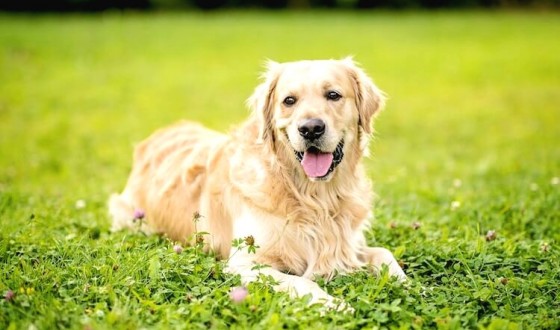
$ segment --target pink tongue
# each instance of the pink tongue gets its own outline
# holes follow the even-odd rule
[[[326,175],[332,163],[333,159],[333,153],[320,153],[304,152],[304,155],[301,164],[307,176],[312,177],[321,177]]]

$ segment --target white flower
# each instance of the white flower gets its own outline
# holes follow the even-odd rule
[[[451,204],[451,210],[455,210],[458,209],[461,205],[460,201],[452,201]]]
[[[75,208],[78,209],[82,209],[86,207],[86,202],[84,200],[80,199],[81,200],[77,200],[75,204]]]
[[[540,250],[543,252],[548,252],[550,249],[550,245],[546,242],[542,242],[540,246]]]
[[[461,180],[457,178],[453,180],[453,186],[456,188],[460,188],[462,185],[462,180]]]

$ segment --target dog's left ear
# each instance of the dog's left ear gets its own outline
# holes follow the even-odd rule
[[[257,86],[255,90],[247,101],[247,104],[257,119],[259,124],[258,143],[269,142],[274,148],[275,140],[273,119],[274,105],[274,93],[276,88],[276,84],[280,73],[281,64],[273,61],[268,61],[266,64],[266,70],[262,77],[265,81]]]
[[[373,82],[366,74],[363,70],[356,65],[352,58],[349,57],[342,60],[348,71],[353,84],[353,86],[356,98],[356,104],[359,114],[359,125],[367,135],[372,133],[372,124],[374,116],[377,113],[384,107],[386,98],[384,94]]]

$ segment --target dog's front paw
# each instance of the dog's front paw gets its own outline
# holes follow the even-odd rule
[[[324,305],[327,309],[345,313],[352,314],[355,312],[355,309],[350,305],[344,301],[343,300],[334,298],[334,300],[328,302]]]
[[[353,313],[355,312],[354,308],[341,299],[336,298],[326,294],[319,297],[314,295],[309,303],[311,305],[316,304],[320,304],[325,310],[325,312],[332,310],[342,312],[349,313]]]
[[[402,269],[398,264],[399,263],[391,263],[389,266],[389,275],[397,278],[399,282],[405,282],[409,279],[408,278]]]

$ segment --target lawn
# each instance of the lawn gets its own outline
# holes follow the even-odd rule
[[[560,329],[560,23],[559,13],[531,12],[302,12],[252,12],[117,14],[55,16],[0,15],[0,295],[0,328],[17,329],[255,328],[260,329],[295,328],[417,328]],[[240,285],[238,278],[222,272],[223,265],[193,246],[176,253],[173,242],[132,232],[110,233],[106,205],[108,195],[123,188],[130,167],[132,146],[156,128],[186,117],[224,131],[247,116],[244,102],[256,84],[263,61],[267,58],[283,61],[312,58],[339,58],[352,53],[390,98],[386,110],[378,117],[371,158],[365,161],[376,190],[375,221],[367,236],[370,244],[389,247],[403,264],[411,280],[405,285],[361,271],[336,277],[330,282],[319,281],[328,292],[347,301],[356,313],[322,312],[319,306],[307,306],[305,298],[293,300],[281,293],[274,293],[266,281],[250,284],[248,297],[238,304],[230,301],[229,290]]]

